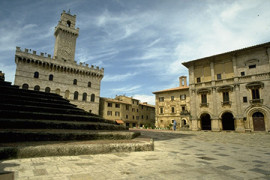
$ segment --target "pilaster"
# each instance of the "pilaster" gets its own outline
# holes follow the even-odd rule
[[[211,130],[216,132],[221,131],[220,124],[220,120],[216,118],[215,119],[211,119]]]
[[[243,119],[239,118],[236,118],[235,121],[235,131],[240,132],[245,132],[244,122]]]

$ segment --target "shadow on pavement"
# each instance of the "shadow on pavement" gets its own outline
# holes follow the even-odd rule
[[[5,168],[10,167],[20,166],[18,165],[20,164],[12,163],[3,163],[3,161],[0,161],[0,179],[9,180],[14,180],[15,178],[15,172],[10,171],[6,171]]]
[[[146,136],[152,138],[156,141],[168,140],[172,139],[183,138],[192,138],[190,137],[195,136],[197,135],[191,134],[182,134],[181,132],[177,131],[178,132],[170,131],[163,131],[155,130],[157,131],[153,130],[142,130],[132,129],[129,131],[133,131],[140,132],[142,136]]]

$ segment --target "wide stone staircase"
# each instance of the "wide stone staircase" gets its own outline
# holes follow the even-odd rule
[[[34,146],[40,146],[38,151],[41,152],[35,156],[46,156],[44,153],[48,155],[68,155],[85,154],[82,149],[88,150],[88,154],[90,146],[80,147],[80,152],[77,151],[73,142],[95,140],[130,140],[140,135],[139,133],[131,132],[125,127],[78,108],[67,100],[56,94],[41,92],[37,91],[20,89],[9,82],[3,81],[0,80],[0,159],[24,157],[28,157],[29,147]],[[67,153],[61,152],[62,145],[58,147],[58,152],[50,153],[47,148],[41,148],[52,144],[53,142],[59,145],[64,142],[71,145],[73,153],[69,149]],[[28,148],[28,150],[24,152],[24,156],[19,153]]]

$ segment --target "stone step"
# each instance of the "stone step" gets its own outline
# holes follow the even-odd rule
[[[50,113],[65,114],[71,114],[82,115],[86,115],[88,114],[84,111],[77,109],[70,109],[61,108],[38,106],[32,106],[27,104],[23,105],[12,104],[8,104],[8,102],[4,104],[0,103],[0,108],[1,110],[12,111],[17,111],[34,112]]]
[[[9,94],[5,94],[0,92],[0,97],[2,101],[0,103],[6,103],[23,104],[27,104],[29,101],[32,105],[34,102],[34,105],[38,105],[38,106],[44,103],[45,104],[49,104],[62,105],[67,106],[76,107],[76,105],[70,104],[68,100],[64,99],[58,99],[47,97],[36,97],[21,95],[16,95],[18,94],[13,95]]]
[[[41,129],[0,129],[0,143],[15,142],[19,142],[40,141],[66,141],[87,140],[91,140],[108,139],[112,140],[127,139],[132,139],[140,135],[141,134],[137,132],[123,131],[104,131],[82,130],[77,130],[55,129],[45,129],[47,130]]]
[[[1,123],[0,129],[72,129],[77,130],[75,129],[86,130],[112,130],[119,131],[128,130],[127,127],[115,124],[104,123],[98,122],[80,122],[60,121],[42,120],[22,119],[6,119],[0,118],[0,125]]]
[[[29,112],[17,110],[1,110],[0,108],[0,117],[4,119],[28,119],[41,120],[45,119],[48,120],[52,120],[59,121],[57,120],[64,121],[74,121],[93,122],[104,122],[112,124],[116,124],[115,123],[109,120],[106,120],[98,116],[81,115],[73,114],[62,114],[56,113],[36,112]]]

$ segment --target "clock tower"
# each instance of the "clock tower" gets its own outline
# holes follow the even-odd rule
[[[56,59],[62,59],[69,62],[75,62],[75,56],[76,40],[79,34],[79,28],[75,29],[76,19],[76,15],[71,15],[69,11],[67,14],[64,10],[61,14],[61,16],[60,20],[55,28],[55,33],[54,31],[55,38],[54,57]]]

